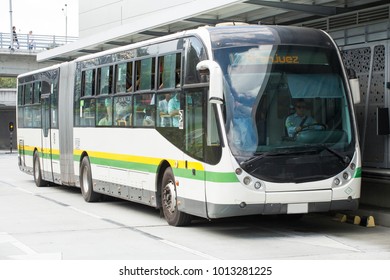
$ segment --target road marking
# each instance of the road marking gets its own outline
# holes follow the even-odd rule
[[[23,243],[19,241],[15,238],[7,233],[3,232],[1,232],[0,235],[0,243],[10,243],[25,253],[29,255],[37,254],[37,252]]]
[[[206,259],[215,260],[220,260],[220,259],[215,257],[201,252],[184,246],[171,242],[167,240],[161,239],[160,242],[161,242],[168,245],[182,250],[190,253],[201,257]]]
[[[30,194],[35,194],[33,192],[26,190],[20,187],[16,187],[16,189],[25,193]]]
[[[135,227],[129,227],[124,224],[116,222],[110,219],[107,219],[89,212],[80,209],[61,202],[51,198],[45,196],[41,194],[36,194],[19,187],[16,187],[17,190],[42,198],[60,205],[71,209],[82,214],[113,224],[119,227],[127,228],[144,235],[157,240],[165,244],[170,246],[184,251],[200,257],[211,260],[220,260],[220,259],[193,249],[171,242],[153,234],[148,233],[139,229]],[[29,255],[39,255],[39,254],[27,246],[17,240],[4,232],[9,240],[12,240],[12,244],[20,249],[24,252]],[[3,233],[0,233],[0,244],[2,240],[1,235]],[[58,258],[57,254],[54,254],[55,258]],[[23,256],[20,256],[21,257],[23,260]],[[15,256],[18,258],[19,256]]]
[[[47,260],[61,260],[62,258],[62,253],[47,253],[41,254],[37,252],[11,235],[5,232],[0,232],[0,244],[3,243],[8,243],[12,245],[22,251],[25,255],[21,255],[7,256],[8,259],[23,260],[40,260],[38,259]]]
[[[362,252],[359,249],[346,245],[341,242],[329,237],[325,235],[314,235],[312,236],[292,236],[287,239],[289,239],[296,242],[314,246],[319,247],[327,247],[336,249],[349,250],[347,251]]]
[[[68,208],[72,209],[77,212],[87,215],[91,217],[103,220],[103,218],[99,216],[83,210],[77,208],[72,206],[68,206]]]

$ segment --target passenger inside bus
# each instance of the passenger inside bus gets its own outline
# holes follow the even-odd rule
[[[112,105],[111,100],[110,98],[106,98],[104,102],[105,106],[105,110],[106,110],[104,117],[100,119],[98,125],[101,126],[108,126],[112,125]]]
[[[168,103],[168,112],[169,114],[172,118],[172,126],[175,127],[179,127],[179,118],[180,114],[179,112],[180,108],[180,104],[179,93],[176,93],[173,98],[170,99]]]
[[[158,109],[160,120],[160,126],[163,127],[171,127],[172,125],[172,121],[171,117],[168,113],[168,104],[171,98],[171,94],[169,93],[167,93],[163,95],[165,98],[159,101],[158,105]]]
[[[115,122],[114,125],[121,126],[130,126],[131,124],[131,119],[132,101],[131,103],[132,98],[129,96],[120,96],[114,98],[114,118]]]
[[[152,106],[147,106],[147,108],[145,110],[145,115],[143,121],[143,126],[154,126],[155,124],[155,112],[153,104]]]

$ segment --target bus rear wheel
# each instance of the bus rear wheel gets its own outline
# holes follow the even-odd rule
[[[93,189],[92,174],[91,170],[90,161],[88,157],[87,156],[82,159],[82,161],[80,167],[80,184],[82,195],[85,201],[88,202],[94,202],[99,200],[101,196],[98,192],[97,194]]]
[[[38,152],[34,152],[33,161],[33,169],[34,181],[37,187],[41,187],[47,185],[48,183],[48,182],[42,179],[42,174],[40,166],[40,162]]]
[[[185,213],[178,210],[177,196],[176,191],[176,187],[173,173],[171,168],[167,168],[164,173],[162,180],[161,189],[161,200],[163,213],[165,218],[169,225],[176,226],[184,226],[190,224],[191,220],[191,215]]]

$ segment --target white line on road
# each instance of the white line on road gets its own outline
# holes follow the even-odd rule
[[[214,260],[218,260],[220,259],[193,249],[177,244],[167,240],[161,239],[160,237],[152,235],[154,237],[155,237],[161,242],[172,247],[182,250],[195,255],[206,259]],[[6,234],[10,241],[12,238],[12,244],[20,249],[24,252],[29,255],[37,254],[36,252],[27,246],[17,240],[11,236],[5,233],[0,233],[0,244],[2,241],[1,234]],[[72,206],[66,205],[66,207],[67,207],[74,210],[75,211],[94,218],[102,220],[106,220],[102,217],[94,214],[80,209]],[[31,192],[19,187],[16,187],[17,190],[30,194],[35,195],[33,192]],[[143,232],[142,230],[138,229],[139,232]]]
[[[103,219],[103,218],[99,216],[83,210],[77,208],[72,206],[68,206],[68,208],[70,208],[78,212],[89,216],[92,217],[99,219]]]
[[[37,252],[32,249],[12,236],[7,233],[3,232],[0,232],[0,243],[10,243],[25,253],[29,255],[37,254]]]
[[[220,260],[220,259],[215,257],[201,252],[175,243],[163,239],[159,241],[170,246],[180,249],[198,256],[202,257],[206,259],[215,260]]]

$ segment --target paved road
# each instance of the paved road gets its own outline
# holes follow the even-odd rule
[[[297,221],[270,217],[246,217],[213,221],[199,220],[189,227],[177,228],[168,226],[157,210],[143,205],[112,199],[97,203],[85,203],[79,189],[59,186],[36,188],[32,176],[20,172],[17,166],[17,155],[2,152],[0,156],[0,260],[19,259],[23,260],[38,259],[91,260],[339,260],[390,260],[390,228],[378,226],[372,228],[337,222],[328,215],[308,215]]]

